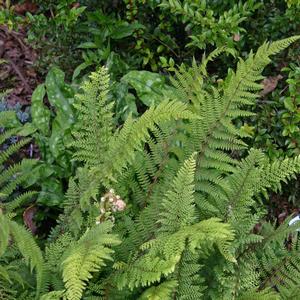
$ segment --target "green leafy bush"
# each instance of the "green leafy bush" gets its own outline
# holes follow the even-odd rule
[[[180,63],[197,54],[197,49],[204,49],[210,46],[220,46],[225,44],[229,47],[234,48],[239,34],[246,31],[240,24],[260,7],[260,3],[250,0],[243,4],[239,3],[229,9],[225,6],[220,9],[217,4],[195,1],[122,1],[113,3],[111,7],[102,1],[81,1],[75,4],[69,0],[47,3],[40,3],[40,13],[35,15],[26,14],[31,25],[28,39],[40,52],[40,70],[45,70],[46,65],[58,64],[68,74],[72,73],[70,67],[78,65],[73,75],[75,79],[83,70],[106,62],[113,77],[123,75],[131,69],[145,67],[152,71],[156,71],[162,68],[164,64],[161,60],[175,60]],[[82,59],[78,58],[81,51]],[[55,48],[50,46],[56,44]]]
[[[85,6],[77,7],[72,7],[73,0],[64,0],[59,2],[59,4],[53,6],[49,5],[45,13],[41,13],[33,15],[29,13],[26,14],[30,27],[28,35],[28,41],[39,53],[39,58],[37,62],[37,66],[40,72],[45,73],[47,72],[49,66],[60,66],[63,70],[69,74],[73,71],[74,62],[79,62],[80,53],[76,52],[77,41],[80,40],[80,33],[78,28],[80,25],[79,19],[85,10]],[[50,17],[47,17],[46,12],[50,12]]]
[[[267,95],[260,101],[256,105],[258,113],[249,123],[255,124],[255,126],[245,127],[245,130],[248,130],[254,137],[253,142],[255,146],[265,149],[271,159],[277,159],[281,157],[291,157],[299,154],[299,141],[300,135],[299,128],[299,73],[300,69],[296,64],[291,64],[290,66],[283,69],[283,71],[288,73],[288,77],[281,89],[277,88],[271,93]],[[270,77],[269,81],[275,81],[278,79]]]
[[[232,6],[232,8],[227,11],[223,11],[213,10],[207,2],[208,1],[189,1],[169,0],[165,0],[159,5],[165,9],[169,9],[172,14],[178,15],[185,26],[185,31],[190,32],[189,37],[192,40],[186,45],[189,46],[197,47],[204,50],[209,44],[219,47],[225,44],[229,47],[234,47],[234,40],[232,37],[246,31],[240,25],[254,10],[260,7],[260,3],[255,4],[255,1],[247,1],[243,4],[240,2]]]

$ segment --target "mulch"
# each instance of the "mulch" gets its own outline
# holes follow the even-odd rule
[[[34,67],[34,64],[37,58],[36,52],[26,43],[26,32],[24,28],[19,28],[18,31],[10,30],[5,26],[1,24],[0,29],[0,58],[1,62],[0,67],[0,91],[3,92],[8,90],[8,94],[5,98],[6,101],[11,107],[18,103],[23,107],[30,105],[31,96],[34,89],[41,81]]]
[[[20,27],[18,30],[11,30],[4,25],[0,25],[0,93],[7,92],[4,98],[4,100],[7,106],[12,107],[18,104],[20,108],[24,111],[26,107],[30,107],[32,94],[37,85],[41,83],[43,79],[35,69],[34,63],[35,63],[38,57],[36,52],[26,41],[27,34],[25,28]],[[37,158],[39,157],[39,153],[37,145],[33,142],[25,146],[16,155],[12,156],[12,160],[18,161],[24,157]]]

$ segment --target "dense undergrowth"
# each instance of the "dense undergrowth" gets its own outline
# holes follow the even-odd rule
[[[299,47],[300,3],[296,1],[264,1],[132,0],[37,1],[1,1],[0,22],[0,73],[2,77],[0,107],[0,299],[262,299],[298,299],[300,278],[297,224],[289,226],[289,221],[299,210],[300,134],[300,84]],[[21,49],[31,46],[29,53],[37,54],[32,66],[37,74],[35,81],[26,85],[24,62],[9,38],[10,33]],[[30,94],[30,102],[11,103],[11,88],[19,83],[30,89],[36,81],[40,82]],[[27,33],[27,40],[21,40],[20,30]]]

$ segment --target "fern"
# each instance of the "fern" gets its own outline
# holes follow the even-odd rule
[[[22,139],[14,144],[10,145],[4,150],[0,154],[0,206],[10,211],[20,206],[24,202],[28,199],[32,198],[36,194],[33,192],[26,193],[23,195],[18,195],[18,197],[11,202],[13,197],[12,196],[16,189],[20,185],[26,181],[30,175],[30,171],[37,161],[25,159],[20,162],[11,165],[8,160],[10,156],[14,154],[30,141],[30,139]],[[18,132],[13,129],[5,130],[0,136],[1,143],[4,143],[13,134]]]
[[[16,152],[30,141],[30,139],[23,139],[18,142],[12,145],[7,149],[1,152],[0,155],[0,162],[1,166],[13,153],[17,153]]]
[[[157,286],[154,286],[148,289],[143,293],[139,299],[142,300],[146,300],[165,299],[172,299],[172,293],[175,288],[176,288],[177,284],[177,282],[173,280],[174,281],[167,281],[162,283]]]
[[[143,286],[148,285],[160,279],[162,275],[167,276],[173,273],[183,254],[186,249],[192,252],[197,248],[201,248],[202,243],[211,244],[216,244],[221,252],[230,260],[234,259],[228,251],[229,241],[233,239],[233,235],[229,228],[225,225],[221,225],[217,219],[211,219],[193,224],[195,222],[193,198],[193,180],[195,165],[194,159],[190,158],[178,172],[177,176],[174,180],[172,190],[166,193],[166,199],[162,205],[162,211],[157,221],[162,225],[158,230],[159,234],[156,239],[148,241],[142,246],[141,250],[149,250],[148,254],[144,255],[141,259],[137,259],[132,265],[127,266],[118,279],[120,287],[127,283],[130,288],[141,285]]]
[[[158,221],[161,225],[159,229],[162,232],[173,233],[177,231],[181,228],[189,225],[194,223],[196,219],[195,212],[195,208],[193,195],[194,191],[194,174],[196,166],[195,159],[192,157],[186,161],[184,165],[179,171],[176,177],[173,182],[173,188],[167,192],[166,196],[162,203],[162,211],[159,216],[160,217]]]
[[[25,159],[18,163],[10,165],[8,159],[16,152],[30,141],[30,139],[23,139],[18,142],[10,146],[5,150],[0,153],[0,216],[0,230],[1,234],[0,241],[0,260],[5,256],[7,252],[11,252],[12,243],[17,249],[22,256],[26,265],[30,267],[31,273],[35,268],[36,286],[36,299],[38,299],[44,288],[44,262],[42,253],[40,249],[37,245],[32,236],[24,227],[11,220],[14,211],[23,205],[27,202],[32,200],[36,194],[35,190],[22,193],[18,192],[19,185],[23,184],[30,175],[30,171],[36,162],[32,160]],[[7,299],[23,298],[16,290],[7,287],[15,284],[20,285],[24,290],[26,281],[17,271],[17,269],[14,265],[8,264],[7,270],[3,267],[0,272],[6,279],[6,287],[0,287],[1,293],[7,293]],[[9,129],[0,135],[1,144],[9,138],[11,134],[15,134],[19,132],[14,129]],[[32,299],[32,295],[29,297]]]
[[[110,145],[110,141],[112,134],[112,103],[109,104],[107,100],[107,96],[109,89],[109,76],[105,67],[101,67],[98,72],[95,72],[90,75],[90,79],[84,83],[82,87],[83,93],[78,95],[77,96],[75,106],[79,114],[79,121],[76,130],[73,132],[75,140],[72,144],[75,148],[76,152],[73,157],[84,162],[89,166],[97,166],[103,164],[104,154]]]
[[[18,249],[24,258],[26,264],[30,266],[30,271],[36,270],[36,299],[38,299],[43,287],[44,275],[44,264],[43,257],[42,253],[29,232],[24,228],[6,217],[0,212],[0,225],[2,235],[1,240],[1,251],[2,255],[8,249],[9,241],[11,236]]]
[[[156,107],[152,107],[147,111],[136,121],[130,118],[128,118],[123,127],[115,136],[111,143],[111,147],[108,153],[107,159],[103,167],[105,176],[114,180],[116,180],[116,176],[120,174],[123,169],[128,164],[132,163],[135,157],[135,150],[142,150],[142,143],[146,142],[150,135],[148,130],[155,130],[155,126],[171,120],[184,119],[192,119],[197,117],[188,110],[186,105],[177,101],[169,101],[165,100]]]
[[[201,267],[198,261],[200,256],[199,253],[192,253],[191,251],[185,250],[178,265],[174,275],[178,283],[178,287],[176,289],[174,293],[174,297],[181,299],[191,300],[196,299],[201,299],[203,296],[203,291],[207,288],[204,284],[204,280],[199,274]]]
[[[113,235],[107,233],[112,230],[111,229],[112,224],[104,223],[95,227],[82,236],[80,240],[71,248],[67,256],[62,262],[63,272],[63,279],[65,283],[67,299],[72,300],[81,299],[83,291],[86,286],[86,282],[92,277],[91,273],[94,272],[99,271],[101,267],[105,266],[105,260],[110,260],[112,259],[111,255],[114,251],[106,246],[110,246],[117,245],[120,241]]]
[[[132,289],[139,286],[146,286],[160,280],[163,275],[167,276],[173,273],[183,254],[185,248],[193,252],[197,249],[201,249],[202,244],[209,244],[212,246],[216,243],[221,252],[229,259],[233,259],[228,250],[229,243],[233,238],[233,234],[227,225],[221,225],[217,219],[210,219],[182,229],[170,236],[163,236],[155,240],[147,242],[142,246],[141,250],[145,250],[149,249],[149,252],[131,265],[125,267],[121,274],[118,277],[119,289],[127,285]]]
[[[273,43],[266,43],[245,60],[241,59],[235,72],[231,70],[221,86],[206,85],[207,76],[206,65],[224,49],[216,50],[198,65],[195,61],[190,68],[181,65],[173,81],[176,91],[173,101],[165,98],[138,118],[129,117],[123,126],[115,128],[109,100],[109,77],[105,68],[100,68],[83,84],[82,93],[75,97],[78,121],[73,133],[74,158],[82,163],[70,180],[63,211],[45,246],[44,256],[28,232],[13,220],[14,210],[35,195],[32,191],[7,200],[24,178],[21,173],[25,166],[30,169],[29,161],[1,169],[0,181],[3,201],[0,214],[0,291],[9,298],[30,299],[111,299],[286,299],[294,297],[300,277],[298,243],[294,233],[298,225],[289,226],[285,223],[277,227],[266,222],[266,208],[262,205],[270,190],[280,190],[281,185],[300,171],[299,157],[271,163],[261,150],[249,148],[243,139],[246,135],[235,124],[235,120],[252,114],[249,110],[259,95],[262,69],[270,62],[270,56],[280,51],[300,37],[296,37]],[[33,289],[29,283],[32,275],[28,272],[28,280],[22,276],[18,279],[16,271],[25,263],[36,276],[36,284]],[[259,223],[263,226],[259,232],[252,229]],[[13,153],[13,149],[3,155],[3,160]],[[118,200],[122,208],[114,206]]]
[[[61,235],[53,242],[48,245],[45,250],[45,267],[47,275],[47,283],[48,289],[59,290],[64,288],[64,284],[62,278],[62,274],[60,269],[64,254],[67,249],[71,247],[75,244],[73,237],[68,233],[66,233]],[[59,274],[61,276],[56,276]]]
[[[41,298],[41,300],[58,300],[65,299],[64,295],[64,291],[54,291],[50,292],[46,294],[44,294]]]

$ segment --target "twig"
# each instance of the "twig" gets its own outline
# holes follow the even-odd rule
[[[290,86],[288,85],[286,85],[280,92],[279,95],[282,95],[284,91],[285,93],[286,89]]]
[[[23,83],[27,92],[30,93],[32,92],[32,90],[28,84],[25,78],[20,70],[14,62],[9,58],[7,58],[13,69]]]
[[[152,38],[153,38],[159,42],[167,48],[178,58],[179,58],[179,56],[171,47],[161,40],[154,35],[152,34],[148,34],[152,36]],[[146,37],[147,39],[147,36]]]
[[[0,26],[0,29],[4,31],[7,35],[10,35],[17,40],[17,41],[20,45],[23,51],[27,50],[26,49],[26,46],[24,44],[20,39],[18,36],[23,36],[23,34],[12,30],[8,30],[5,26]]]

